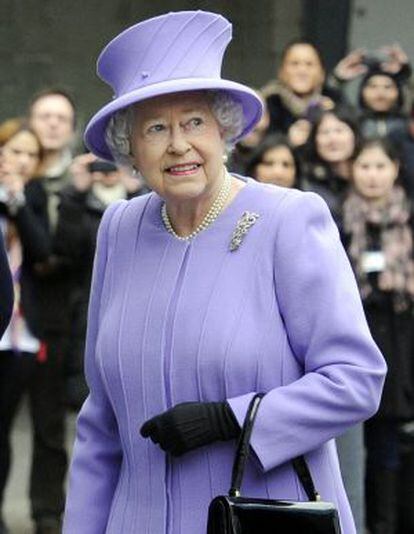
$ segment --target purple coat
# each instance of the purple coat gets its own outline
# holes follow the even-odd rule
[[[260,408],[252,439],[258,462],[252,461],[246,472],[243,489],[244,495],[291,499],[306,499],[289,460],[304,452],[322,499],[334,502],[338,507],[344,534],[356,532],[340,474],[334,438],[355,423],[371,416],[377,410],[386,370],[385,363],[367,328],[355,281],[328,209],[318,195],[258,184],[251,179],[217,220],[191,242],[180,241],[165,230],[160,215],[162,201],[156,193],[114,204],[107,210],[100,228],[89,314],[86,363],[90,394],[79,415],[64,526],[64,534],[205,534],[208,503],[216,495],[228,492],[235,442],[221,442],[198,449],[178,458],[168,457],[158,446],[140,436],[139,429],[145,420],[185,400],[215,401],[227,399],[240,423],[254,391],[267,392]],[[230,239],[238,221],[246,209],[260,215],[237,251],[229,251]]]

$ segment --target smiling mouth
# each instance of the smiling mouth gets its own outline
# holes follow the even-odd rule
[[[194,174],[199,169],[201,165],[200,163],[194,163],[179,164],[165,168],[166,172],[174,176],[184,176]]]

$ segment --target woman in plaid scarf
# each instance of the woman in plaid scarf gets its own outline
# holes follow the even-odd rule
[[[389,370],[379,412],[365,424],[365,436],[367,451],[366,491],[367,497],[367,518],[369,530],[373,534],[397,532],[397,479],[400,462],[398,431],[401,422],[413,419],[414,413],[412,312],[414,295],[414,277],[413,244],[410,206],[404,191],[396,182],[399,171],[399,160],[394,148],[385,140],[376,139],[364,142],[356,151],[353,167],[353,187],[344,205],[344,229],[348,242],[348,252],[354,268],[372,335],[386,358]]]

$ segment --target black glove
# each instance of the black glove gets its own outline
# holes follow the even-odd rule
[[[193,449],[219,440],[224,441],[236,438],[240,432],[238,424],[227,402],[212,402],[208,403],[198,402],[185,402],[178,405],[144,423],[140,430],[141,435],[145,438],[149,437],[154,443],[158,443],[163,450],[174,456],[179,456]]]

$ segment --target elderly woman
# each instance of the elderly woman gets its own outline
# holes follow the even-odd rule
[[[248,132],[260,117],[261,104],[253,92],[243,85],[219,78],[222,55],[231,37],[231,25],[220,15],[198,11],[173,13],[145,21],[123,32],[106,47],[99,60],[98,71],[115,89],[115,98],[97,113],[88,126],[85,138],[91,150],[101,158],[129,160],[154,191],[133,200],[113,204],[106,211],[99,232],[89,313],[86,365],[90,393],[79,416],[64,527],[65,534],[131,533],[172,534],[204,534],[209,500],[228,489],[237,435],[248,405],[255,392],[265,392],[251,440],[258,461],[248,465],[244,490],[251,496],[306,500],[290,460],[304,453],[321,496],[337,505],[343,532],[356,532],[339,471],[334,438],[349,426],[377,411],[386,366],[367,328],[354,278],[327,207],[318,196],[230,175],[223,164],[226,146]]]

